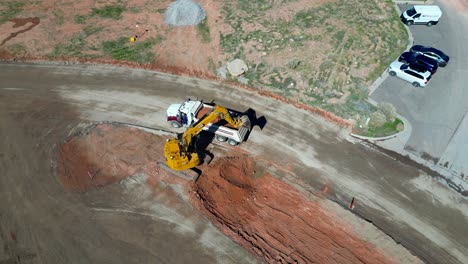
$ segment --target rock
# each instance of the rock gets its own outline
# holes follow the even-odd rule
[[[247,71],[248,69],[247,65],[246,64],[243,60],[239,59],[236,59],[228,63],[227,64],[227,69],[231,75],[237,77],[241,75]]]
[[[294,69],[298,67],[301,63],[302,62],[298,59],[294,59],[296,58],[289,60],[287,65],[288,65],[289,68]]]
[[[200,4],[191,0],[178,0],[171,3],[167,9],[165,13],[165,23],[170,25],[177,26],[184,26],[197,25],[206,18],[206,11],[202,8]]]

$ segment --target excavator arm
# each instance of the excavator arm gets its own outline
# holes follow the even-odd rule
[[[203,116],[200,120],[187,129],[184,133],[175,138],[170,139],[165,143],[164,150],[166,159],[166,163],[169,168],[179,171],[196,167],[202,162],[198,153],[193,148],[191,145],[194,138],[202,131],[204,127],[215,120],[225,120],[237,129],[243,124],[243,118],[233,118],[227,109],[221,106],[215,105],[212,111]]]

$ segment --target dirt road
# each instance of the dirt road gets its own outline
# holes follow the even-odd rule
[[[91,66],[58,66],[2,64],[0,68],[0,161],[0,237],[4,247],[0,248],[0,260],[21,258],[43,263],[143,263],[151,261],[161,263],[183,263],[187,262],[208,263],[247,263],[256,261],[248,253],[220,233],[204,217],[181,200],[174,199],[163,190],[159,195],[149,197],[137,179],[106,187],[106,191],[93,191],[82,194],[71,193],[64,190],[53,172],[57,144],[89,121],[119,121],[155,127],[167,127],[164,121],[166,107],[187,97],[215,100],[222,105],[241,110],[251,108],[267,121],[264,128],[255,127],[243,148],[260,158],[276,162],[275,175],[304,193],[323,195],[347,207],[352,197],[356,197],[355,212],[370,220],[425,261],[433,263],[466,263],[468,259],[467,203],[456,194],[446,189],[417,169],[364,146],[350,143],[345,140],[345,131],[324,121],[319,117],[271,99],[259,97],[249,92],[225,87],[221,85],[150,72],[111,67]],[[325,200],[321,203],[341,218],[355,224],[355,230],[361,230],[362,238],[372,241],[388,251],[397,250],[382,234],[332,202]]]

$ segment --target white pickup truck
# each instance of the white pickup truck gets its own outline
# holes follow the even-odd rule
[[[198,100],[193,101],[188,99],[181,104],[171,104],[167,110],[167,120],[174,128],[189,127],[196,123],[200,119],[214,109],[214,104],[206,103],[202,101]],[[235,146],[244,141],[251,128],[251,123],[247,116],[247,120],[243,125],[238,128],[232,126],[223,120],[222,121],[210,123],[202,129],[214,133],[217,140],[221,142],[227,142],[231,145]],[[234,117],[244,116],[244,114],[230,109],[228,109],[229,113]]]

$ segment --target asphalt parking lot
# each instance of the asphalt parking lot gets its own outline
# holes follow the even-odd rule
[[[412,123],[412,133],[405,146],[406,150],[424,159],[443,166],[462,177],[468,177],[468,156],[468,140],[466,136],[468,132],[468,50],[466,46],[468,39],[468,14],[441,1],[434,2],[441,7],[443,14],[439,24],[429,27],[423,25],[411,26],[410,30],[414,38],[414,44],[431,46],[440,49],[450,56],[450,61],[446,68],[440,67],[425,88],[415,88],[410,83],[396,77],[389,77],[371,94],[370,98],[377,102],[390,102],[395,106],[399,114],[405,117]],[[398,5],[403,12],[411,5]]]

